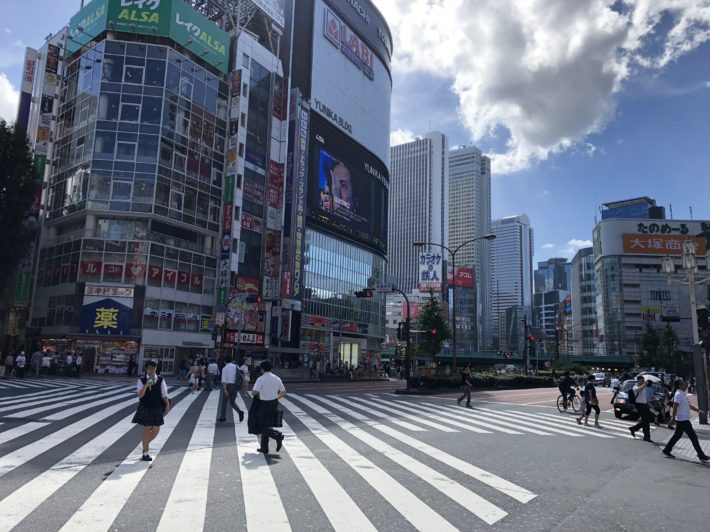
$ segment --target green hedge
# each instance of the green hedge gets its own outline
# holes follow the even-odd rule
[[[550,387],[555,385],[551,377],[512,375],[474,375],[470,378],[474,388],[519,388]],[[410,388],[441,389],[458,389],[461,382],[459,378],[448,377],[444,376],[424,376],[420,377],[410,377],[409,382]]]

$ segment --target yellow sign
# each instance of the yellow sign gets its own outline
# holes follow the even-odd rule
[[[94,328],[107,328],[118,329],[118,314],[119,310],[115,308],[96,308],[96,316],[94,324]]]

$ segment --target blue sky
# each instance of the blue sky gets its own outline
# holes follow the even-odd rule
[[[527,213],[535,230],[536,262],[555,256],[568,256],[591,239],[595,215],[603,202],[639,196],[650,196],[673,211],[675,219],[688,218],[692,206],[695,219],[710,219],[707,198],[710,193],[710,43],[705,42],[710,24],[710,0],[654,0],[651,7],[640,1],[586,0],[582,2],[551,0],[536,3],[516,0],[374,0],[391,24],[395,39],[394,84],[392,123],[394,137],[402,140],[436,129],[448,134],[451,146],[473,143],[494,157],[493,217]],[[14,120],[14,101],[25,45],[39,47],[48,33],[58,30],[78,8],[81,0],[26,0],[7,2],[0,28],[0,116]]]

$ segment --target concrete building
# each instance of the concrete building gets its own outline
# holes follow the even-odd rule
[[[679,336],[677,350],[692,351],[692,334],[688,285],[670,284],[661,266],[663,256],[673,257],[678,272],[671,277],[678,282],[685,279],[680,265],[684,240],[695,240],[700,276],[706,276],[708,267],[706,255],[710,239],[710,221],[640,219],[610,219],[599,221],[593,232],[598,333],[600,353],[606,355],[638,355],[638,341],[646,323],[659,328],[669,322]],[[707,304],[707,289],[699,285],[696,290],[698,305]]]
[[[449,154],[449,247],[453,249],[470,240],[483,237],[491,232],[491,173],[490,158],[483,156],[478,148],[471,146],[451,150]],[[479,304],[473,306],[474,314],[469,316],[457,308],[457,317],[473,324],[477,338],[476,349],[480,350],[487,345],[491,345],[491,309],[490,304],[491,254],[490,241],[482,240],[463,246],[457,253],[456,266],[474,268],[475,292]]]
[[[665,207],[657,206],[656,200],[648,197],[639,197],[630,199],[604,203],[601,212],[602,220],[613,219],[653,219],[660,220],[665,219]]]
[[[597,332],[596,291],[593,248],[579,249],[572,260],[572,284],[571,288],[572,310],[572,326],[565,329],[565,340],[566,349],[570,354],[581,355],[597,354]]]
[[[507,333],[498,326],[504,321],[504,313],[507,308],[517,306],[532,307],[533,277],[532,263],[534,248],[533,232],[527,215],[517,215],[493,220],[491,227],[496,239],[491,242],[491,306],[493,310],[493,327],[497,332],[497,340],[494,344],[495,349],[499,349],[503,336]]]
[[[449,246],[449,153],[447,136],[434,131],[417,140],[391,148],[391,178],[388,221],[388,255],[387,276],[401,290],[407,293],[418,287],[419,265],[419,253],[428,251],[441,256],[442,250],[436,246],[419,248],[414,247],[414,242],[430,242]]]
[[[564,334],[565,329],[572,326],[572,310],[570,292],[563,290],[551,290],[543,292],[537,292],[533,294],[533,330],[543,345],[546,353],[565,353]]]

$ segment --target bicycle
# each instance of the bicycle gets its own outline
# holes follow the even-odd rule
[[[557,399],[557,406],[558,410],[562,413],[566,412],[571,405],[573,411],[576,413],[580,412],[580,397],[576,394],[569,401],[565,395],[560,394]]]

